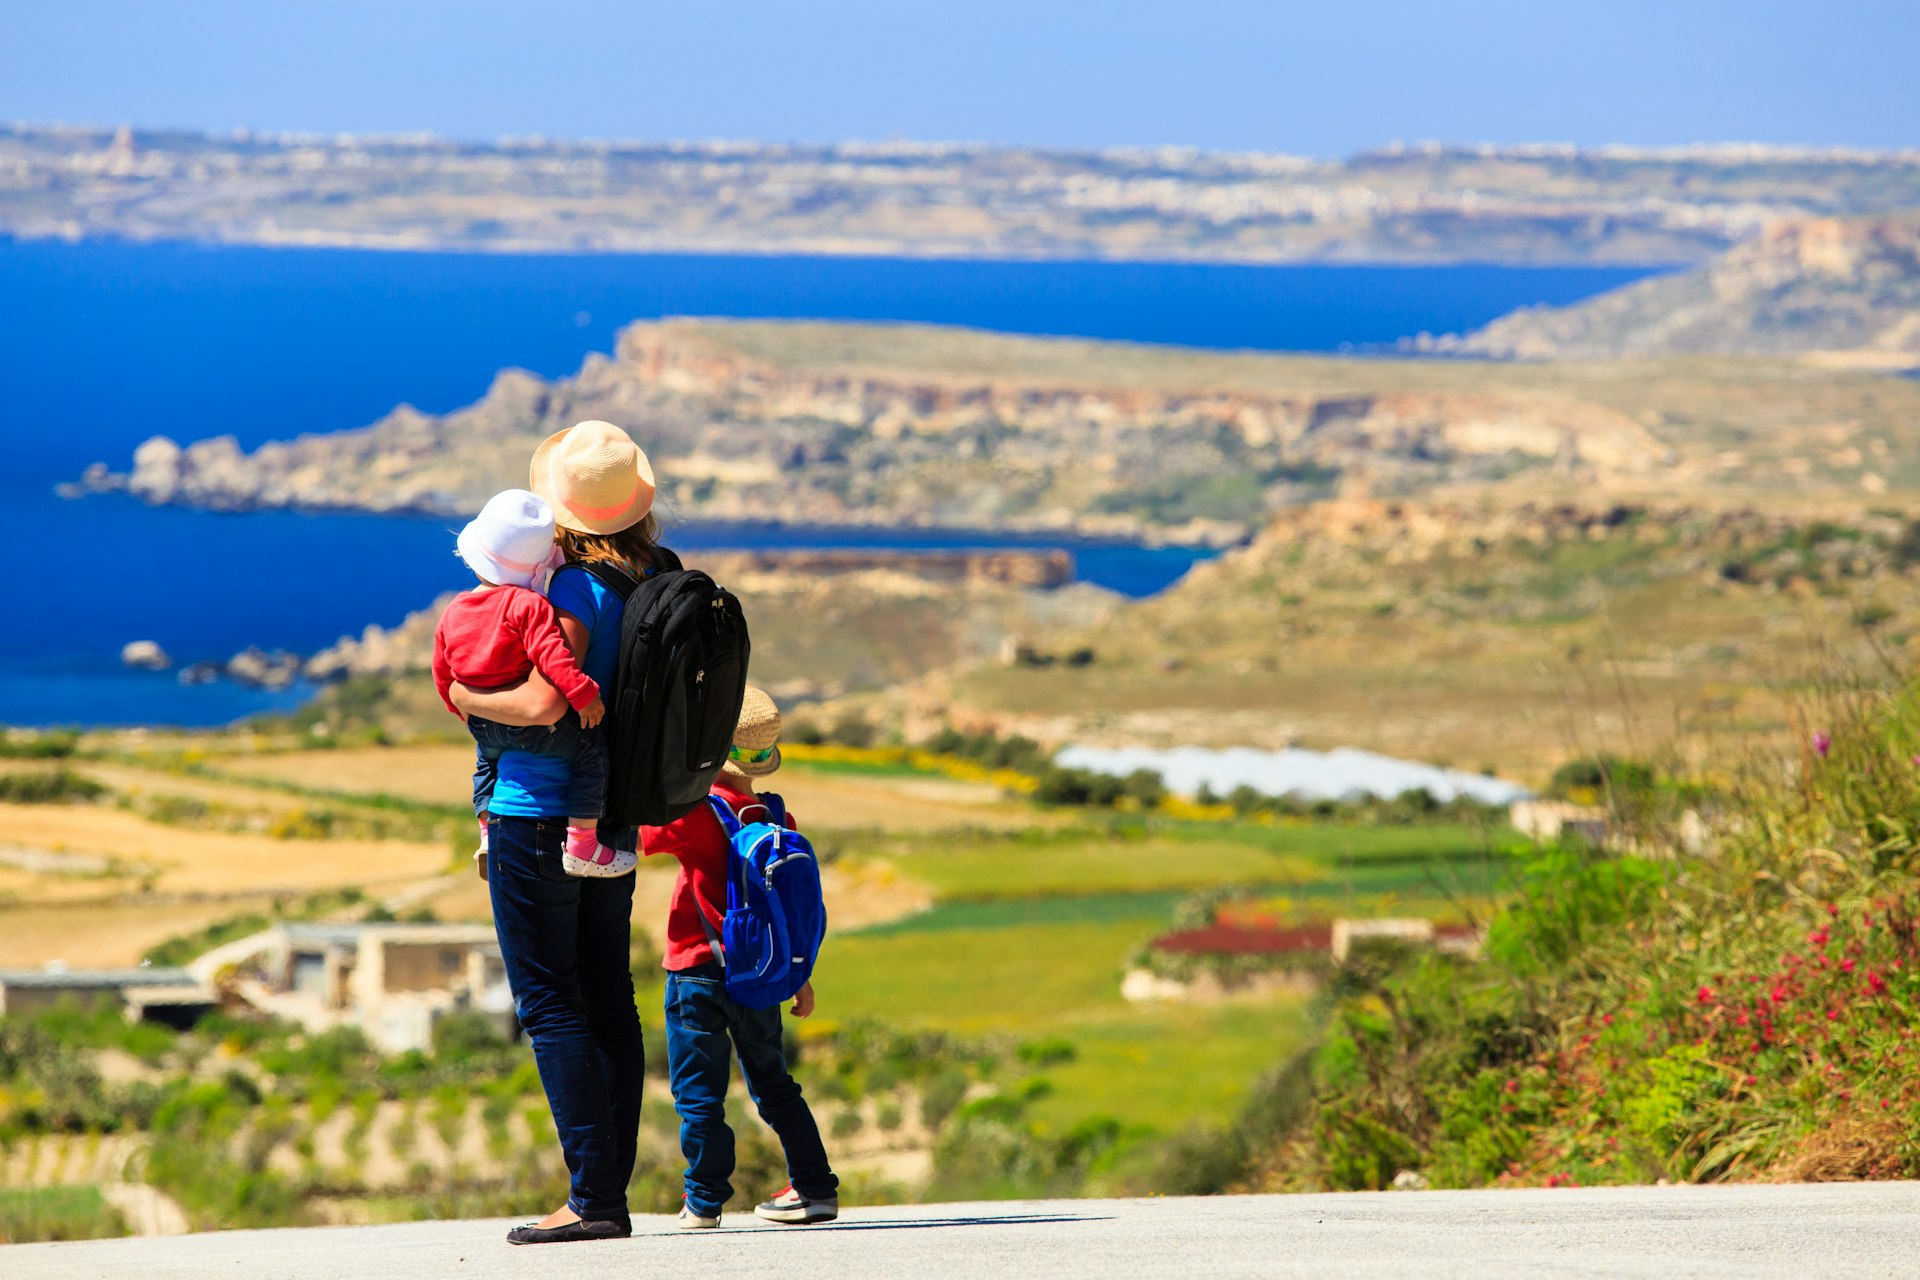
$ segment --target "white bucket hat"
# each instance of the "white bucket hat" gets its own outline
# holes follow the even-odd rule
[[[655,496],[655,477],[647,456],[620,427],[603,421],[587,420],[552,434],[537,447],[530,464],[530,487],[553,506],[556,522],[564,528],[591,534],[616,534],[638,523],[651,509]]]
[[[463,561],[481,578],[494,584],[543,590],[554,553],[555,522],[553,510],[545,500],[528,490],[512,489],[495,495],[457,537],[457,551]]]

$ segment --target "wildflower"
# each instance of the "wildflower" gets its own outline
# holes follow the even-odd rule
[[[1505,1083],[1504,1087],[1506,1092],[1510,1094],[1518,1092],[1520,1086],[1518,1080],[1509,1078]]]
[[[1747,1014],[1743,1012],[1736,1017],[1735,1022],[1737,1026],[1745,1026],[1749,1024],[1749,1018]]]
[[[1752,1074],[1747,1074],[1743,1080],[1743,1084],[1747,1086],[1753,1086],[1758,1083],[1757,1076]]]
[[[1850,974],[1853,970],[1855,966],[1855,961],[1849,958],[1839,961],[1839,967],[1841,972]]]
[[[1831,744],[1831,736],[1823,730],[1812,734],[1811,743],[1816,755],[1823,759],[1827,758]]]
[[[1839,913],[1839,906],[1835,903],[1830,902],[1826,904],[1826,909],[1830,917],[1837,917]]]
[[[1877,995],[1885,991],[1887,985],[1886,981],[1877,971],[1869,970],[1866,976],[1868,987],[1871,994]]]
[[[1701,985],[1696,994],[1696,999],[1699,1004],[1708,1004],[1713,1002],[1713,992],[1710,986]]]

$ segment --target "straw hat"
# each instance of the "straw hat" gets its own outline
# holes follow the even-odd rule
[[[782,759],[777,745],[781,724],[781,716],[772,698],[759,687],[748,685],[728,758],[722,770],[750,778],[767,776],[779,769]]]
[[[649,513],[655,497],[655,477],[647,457],[622,429],[604,421],[588,420],[552,434],[535,449],[530,468],[530,488],[554,507],[556,524],[575,531],[594,534],[614,534],[635,525]]]
[[[554,548],[554,514],[549,504],[531,491],[514,489],[494,495],[457,537],[457,553],[482,580],[502,586],[518,586],[541,590]]]

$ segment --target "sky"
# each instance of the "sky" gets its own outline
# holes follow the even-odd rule
[[[0,15],[0,120],[300,131],[430,131],[444,136],[829,141],[903,138],[1077,147],[1166,144],[1335,156],[1396,141],[1674,144],[1733,141],[1888,147],[1920,147],[1920,2],[1902,0],[1346,0],[1308,5],[1282,0],[700,0],[532,0],[21,0]]]

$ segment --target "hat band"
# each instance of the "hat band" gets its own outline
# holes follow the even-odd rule
[[[524,562],[507,558],[488,548],[485,553],[498,566],[520,573],[532,573],[547,566],[545,562]]]
[[[586,506],[569,498],[560,499],[574,516],[592,520],[601,520],[614,518],[625,513],[633,507],[640,491],[640,482],[637,476],[627,498],[623,502],[603,507]]]
[[[771,758],[777,749],[776,745],[764,749],[748,752],[737,746],[730,747],[728,754],[729,760],[735,763],[752,764],[764,763]]]

